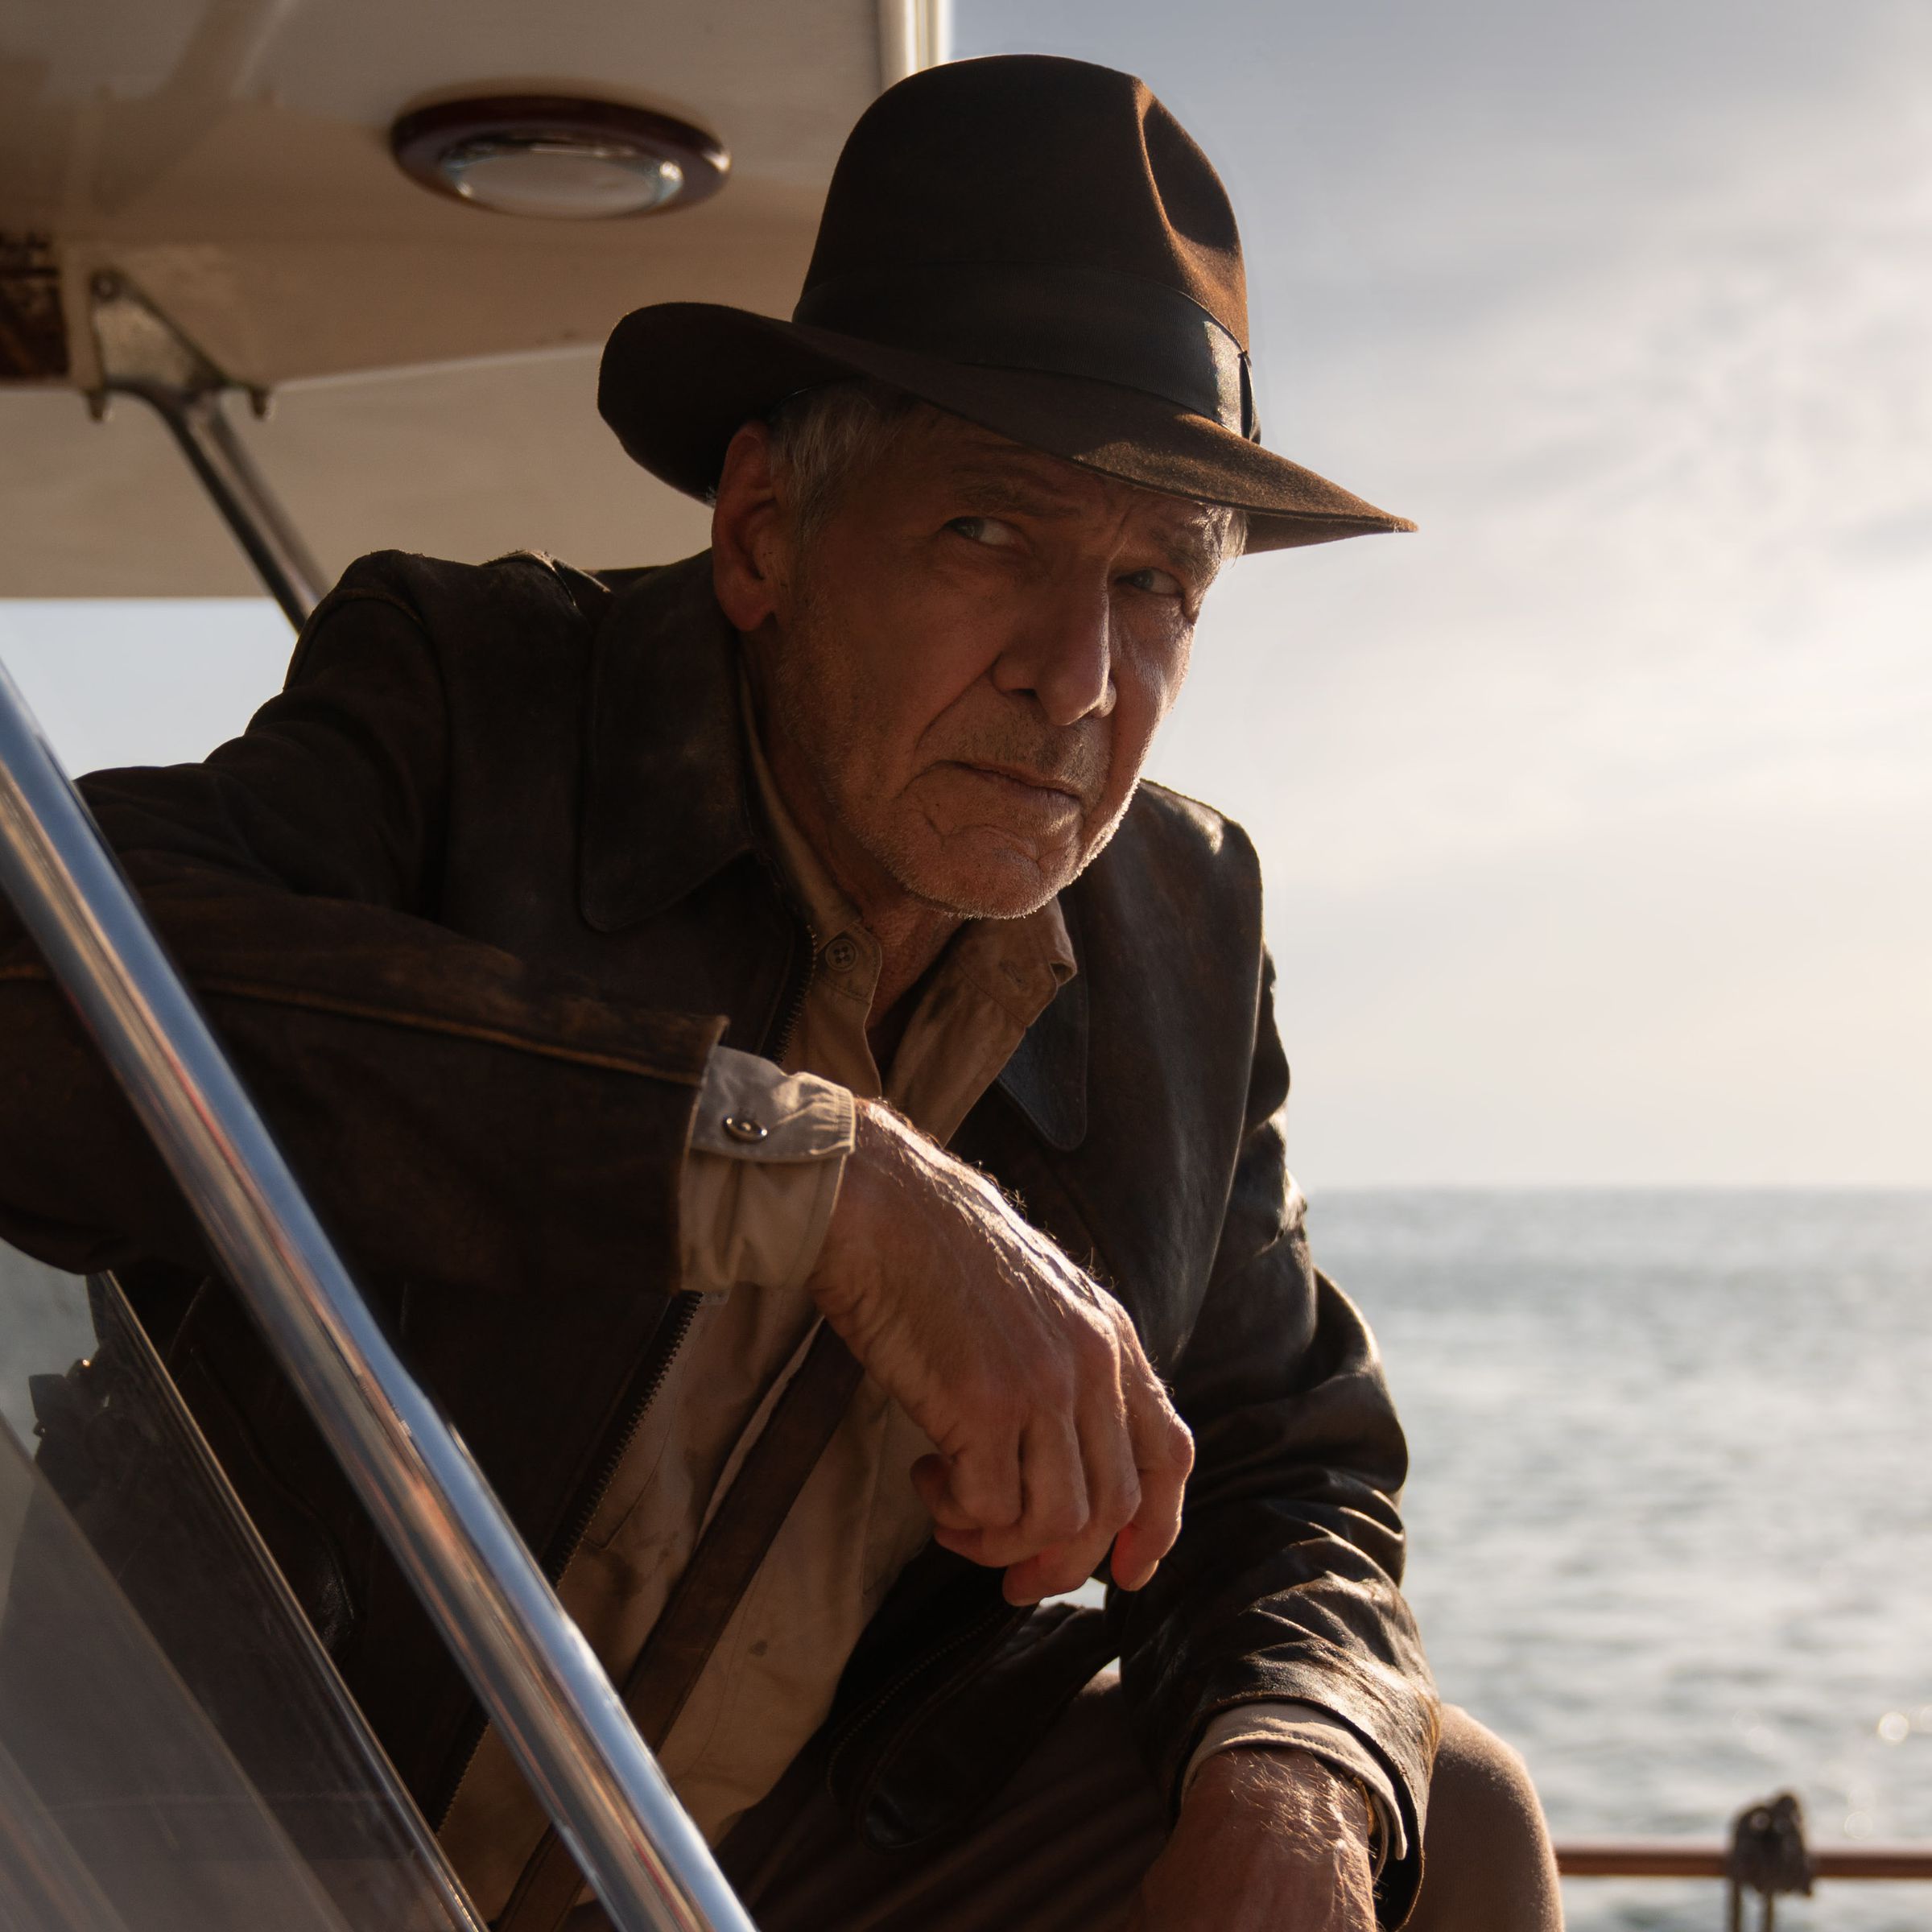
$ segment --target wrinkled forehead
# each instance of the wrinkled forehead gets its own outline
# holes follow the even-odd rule
[[[1212,571],[1225,555],[1232,514],[1224,509],[1148,489],[1034,449],[935,410],[915,427],[902,447],[917,473],[965,513],[995,516],[1005,514],[1102,528],[1125,528]]]

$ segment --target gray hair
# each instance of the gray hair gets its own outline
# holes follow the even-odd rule
[[[823,525],[852,478],[879,463],[919,416],[941,413],[922,399],[874,380],[856,378],[830,382],[796,392],[782,400],[767,418],[774,466],[786,488],[800,538],[808,537]]]
[[[774,464],[786,489],[800,539],[808,539],[826,520],[852,477],[881,461],[898,440],[921,420],[944,414],[936,406],[884,383],[864,378],[832,382],[796,392],[782,401],[767,418]],[[1247,532],[1246,513],[1224,505],[1202,505],[1217,543],[1216,568],[1243,554]]]

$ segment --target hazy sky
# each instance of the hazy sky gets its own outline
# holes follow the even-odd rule
[[[1142,72],[1209,150],[1234,192],[1249,248],[1261,419],[1269,444],[1422,524],[1421,534],[1244,560],[1216,590],[1156,774],[1241,817],[1265,856],[1284,1031],[1296,1070],[1292,1151],[1311,1183],[1932,1183],[1932,91],[1927,0],[1378,1],[1352,6],[957,0],[958,50],[1074,52]],[[0,649],[76,765],[194,754],[240,721],[286,657],[287,634],[262,605],[92,606],[0,605]]]
[[[961,7],[964,48],[1074,52],[1140,71],[1209,149],[1235,193],[1249,252],[1261,420],[1270,444],[1420,522],[1420,535],[1245,560],[1217,592],[1158,774],[1233,811],[1266,855],[1283,1026],[1297,1075],[1293,1149],[1310,1180],[1932,1182],[1932,7],[1885,2],[1384,0],[1358,6],[977,3]]]

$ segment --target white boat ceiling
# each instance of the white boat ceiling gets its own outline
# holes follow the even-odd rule
[[[668,557],[703,543],[705,514],[630,465],[593,411],[597,348],[621,313],[653,299],[704,299],[788,313],[841,139],[891,71],[906,31],[907,0],[0,0],[0,233],[52,238],[68,328],[68,382],[0,385],[0,597],[256,594],[259,587],[156,419],[139,402],[118,398],[105,425],[91,422],[82,394],[98,379],[87,309],[91,277],[110,267],[129,277],[234,378],[275,391],[275,413],[259,426],[230,403],[253,452],[327,568],[384,546],[475,559],[533,545],[593,566]],[[548,221],[499,215],[435,195],[407,178],[389,155],[386,131],[400,112],[442,99],[509,92],[584,95],[658,109],[714,134],[732,156],[724,189],[698,206],[631,219]]]

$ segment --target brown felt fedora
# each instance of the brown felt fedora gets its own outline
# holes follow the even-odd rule
[[[1021,443],[1145,488],[1246,510],[1251,550],[1269,549],[1414,527],[1262,446],[1249,372],[1245,278],[1239,234],[1226,192],[1203,152],[1139,79],[1088,63],[1045,56],[1001,56],[952,64],[914,75],[881,95],[852,129],[832,178],[802,296],[789,322],[725,306],[673,302],[640,308],[619,323],[605,347],[599,409],[634,460],[679,489],[701,497],[716,486],[726,446],[738,427],[799,390],[852,376],[880,379]]]

